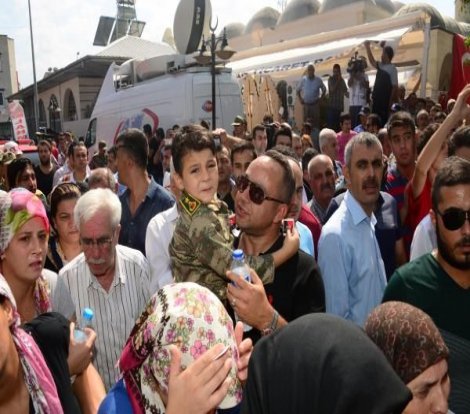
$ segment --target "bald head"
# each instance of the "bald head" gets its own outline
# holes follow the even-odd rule
[[[323,154],[319,154],[310,161],[308,165],[309,181],[313,195],[318,204],[322,205],[322,208],[326,209],[334,195],[335,191],[335,175],[333,162],[329,156]]]

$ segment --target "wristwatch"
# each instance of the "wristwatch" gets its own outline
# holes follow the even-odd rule
[[[277,329],[277,325],[279,316],[279,313],[274,309],[273,317],[271,322],[269,326],[261,330],[261,332],[262,336],[266,336],[271,334]]]

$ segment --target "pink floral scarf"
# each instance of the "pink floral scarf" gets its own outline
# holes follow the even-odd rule
[[[63,412],[54,381],[48,367],[40,350],[32,337],[20,328],[20,317],[16,310],[16,303],[9,286],[4,278],[0,273],[0,296],[6,297],[12,305],[14,314],[14,319],[10,329],[19,357],[22,366],[25,383],[34,406],[34,411],[39,414],[62,414]]]
[[[178,346],[182,354],[182,363],[183,369],[217,343],[222,343],[230,347],[229,351],[236,363],[238,355],[232,322],[223,305],[214,294],[207,289],[194,283],[187,282],[168,285],[161,289],[153,296],[133,329],[124,349],[119,362],[134,413],[138,414],[145,413],[161,414],[165,412],[165,408],[157,390],[161,389],[167,393],[170,362],[169,346],[173,344]],[[227,395],[218,408],[224,409],[234,407],[241,401],[242,393],[240,384],[236,376],[236,366],[234,362],[230,375],[232,382]]]

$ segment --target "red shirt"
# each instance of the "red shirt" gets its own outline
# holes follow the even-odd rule
[[[308,227],[312,234],[314,243],[315,251],[315,258],[317,258],[318,250],[318,243],[320,236],[322,227],[319,221],[306,205],[302,205],[300,213],[298,220],[303,224]]]

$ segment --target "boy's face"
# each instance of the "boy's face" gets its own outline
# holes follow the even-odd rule
[[[182,160],[182,174],[175,173],[175,181],[178,189],[183,190],[204,203],[208,203],[213,200],[218,188],[218,171],[216,158],[209,148],[201,151],[191,151],[184,156]]]

